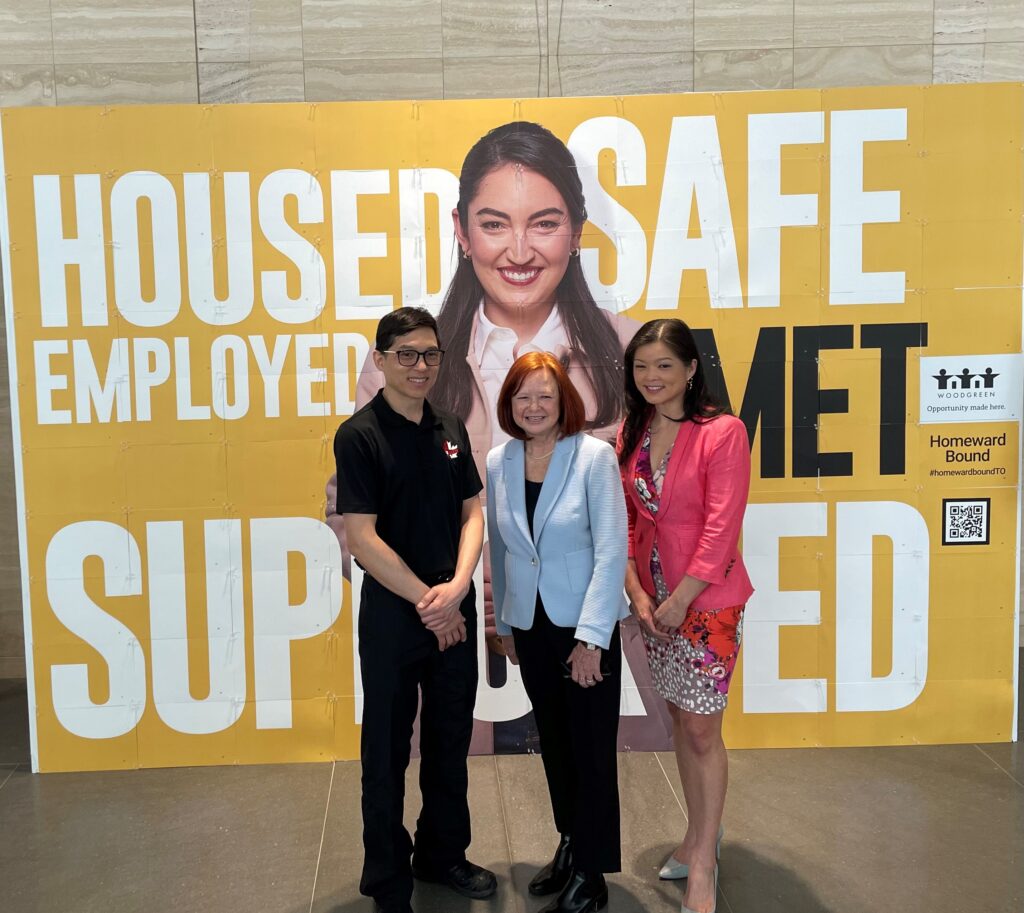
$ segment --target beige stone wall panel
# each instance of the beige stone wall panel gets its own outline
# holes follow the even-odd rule
[[[831,0],[794,0],[794,47],[817,47],[931,44],[933,35],[933,0],[843,0],[842,4]]]
[[[59,64],[127,63],[148,64],[195,61],[196,57],[193,0],[91,0],[87,4],[74,0],[52,0],[52,17],[54,61]]]
[[[988,44],[965,44],[935,45],[933,80],[936,84],[999,81],[1024,81],[1024,43],[992,43]]]
[[[303,58],[302,0],[195,0],[196,42],[199,62],[264,61],[290,60],[300,62]]]
[[[547,23],[544,13],[544,4],[533,0],[442,0],[443,52],[445,57],[535,57],[546,52]]]
[[[554,56],[589,56],[600,54],[619,56],[641,54],[652,55],[693,51],[693,0],[549,0],[548,11],[550,53]]]
[[[307,61],[305,65],[305,101],[430,99],[443,97],[443,61],[438,57],[422,59],[363,59]]]
[[[198,101],[196,64],[190,63],[110,64],[56,65],[56,94],[58,105],[93,105],[194,103]]]
[[[572,55],[559,57],[552,65],[551,94],[564,96],[627,95],[658,93],[689,92],[693,90],[693,54],[689,51],[673,54]]]
[[[694,0],[694,51],[787,48],[793,48],[794,30],[794,0]]]
[[[52,61],[53,47],[50,6],[49,0],[0,0],[0,66],[9,67],[14,64],[34,64],[43,59]]]
[[[1024,42],[1024,2],[1020,0],[934,0],[934,40],[937,45],[955,43]]]
[[[761,49],[757,50],[696,51],[694,65],[694,91],[730,91],[786,89],[793,87],[793,49]]]
[[[537,97],[547,94],[546,71],[539,56],[532,57],[445,58],[443,68],[443,97],[447,99],[470,98]]]
[[[32,63],[0,64],[0,107],[29,106],[33,105],[52,106],[56,104],[53,63],[48,59],[44,62]]]
[[[357,58],[383,58],[422,59],[442,56],[442,18],[441,0],[389,0],[385,3],[368,0],[302,0],[304,56],[308,60],[323,60]]]
[[[199,63],[199,100],[203,103],[217,103],[298,102],[304,101],[304,69],[301,61],[255,61],[257,62]]]
[[[848,86],[926,84],[932,82],[932,47],[928,45],[901,45],[897,46],[798,48],[794,50],[794,88],[822,88]]]

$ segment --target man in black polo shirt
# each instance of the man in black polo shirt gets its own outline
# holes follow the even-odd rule
[[[360,888],[385,913],[411,911],[412,877],[445,884],[466,897],[481,898],[495,893],[495,875],[465,860],[470,839],[467,764],[477,683],[476,598],[472,577],[483,546],[483,518],[478,496],[481,486],[464,424],[455,416],[433,409],[426,401],[443,356],[434,319],[425,309],[402,307],[379,321],[373,358],[386,383],[374,399],[340,426],[335,438],[339,513],[343,514],[349,551],[365,572],[359,613],[359,647],[364,697],[361,743],[364,862]],[[403,825],[404,785],[420,688],[422,692],[420,736],[422,808],[413,843]]]

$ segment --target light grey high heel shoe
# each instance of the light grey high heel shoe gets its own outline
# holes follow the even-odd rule
[[[717,863],[714,868],[714,878],[715,902],[710,912],[711,913],[716,913],[717,907],[718,878],[719,870]],[[685,905],[685,901],[681,905],[680,913],[698,913]]]
[[[689,864],[676,861],[671,854],[661,868],[659,872],[659,879],[664,880],[680,880],[688,877],[689,869]],[[724,834],[724,828],[720,826],[715,850],[716,860],[720,858],[720,852],[721,844]]]

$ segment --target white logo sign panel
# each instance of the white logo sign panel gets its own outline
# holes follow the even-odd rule
[[[1021,355],[1017,354],[995,354],[991,355],[956,355],[920,358],[920,423],[927,424],[954,422],[988,422],[1018,420],[1021,415],[1021,401],[1023,396]]]

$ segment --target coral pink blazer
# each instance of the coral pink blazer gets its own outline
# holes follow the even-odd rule
[[[621,469],[629,523],[628,556],[634,559],[641,584],[650,595],[656,592],[649,565],[656,534],[662,568],[670,592],[688,575],[710,583],[691,605],[706,609],[743,605],[754,591],[738,548],[738,544],[750,483],[750,454],[745,425],[735,416],[722,415],[702,423],[681,422],[673,447],[656,517],[646,509],[633,483],[640,446],[634,451]]]

